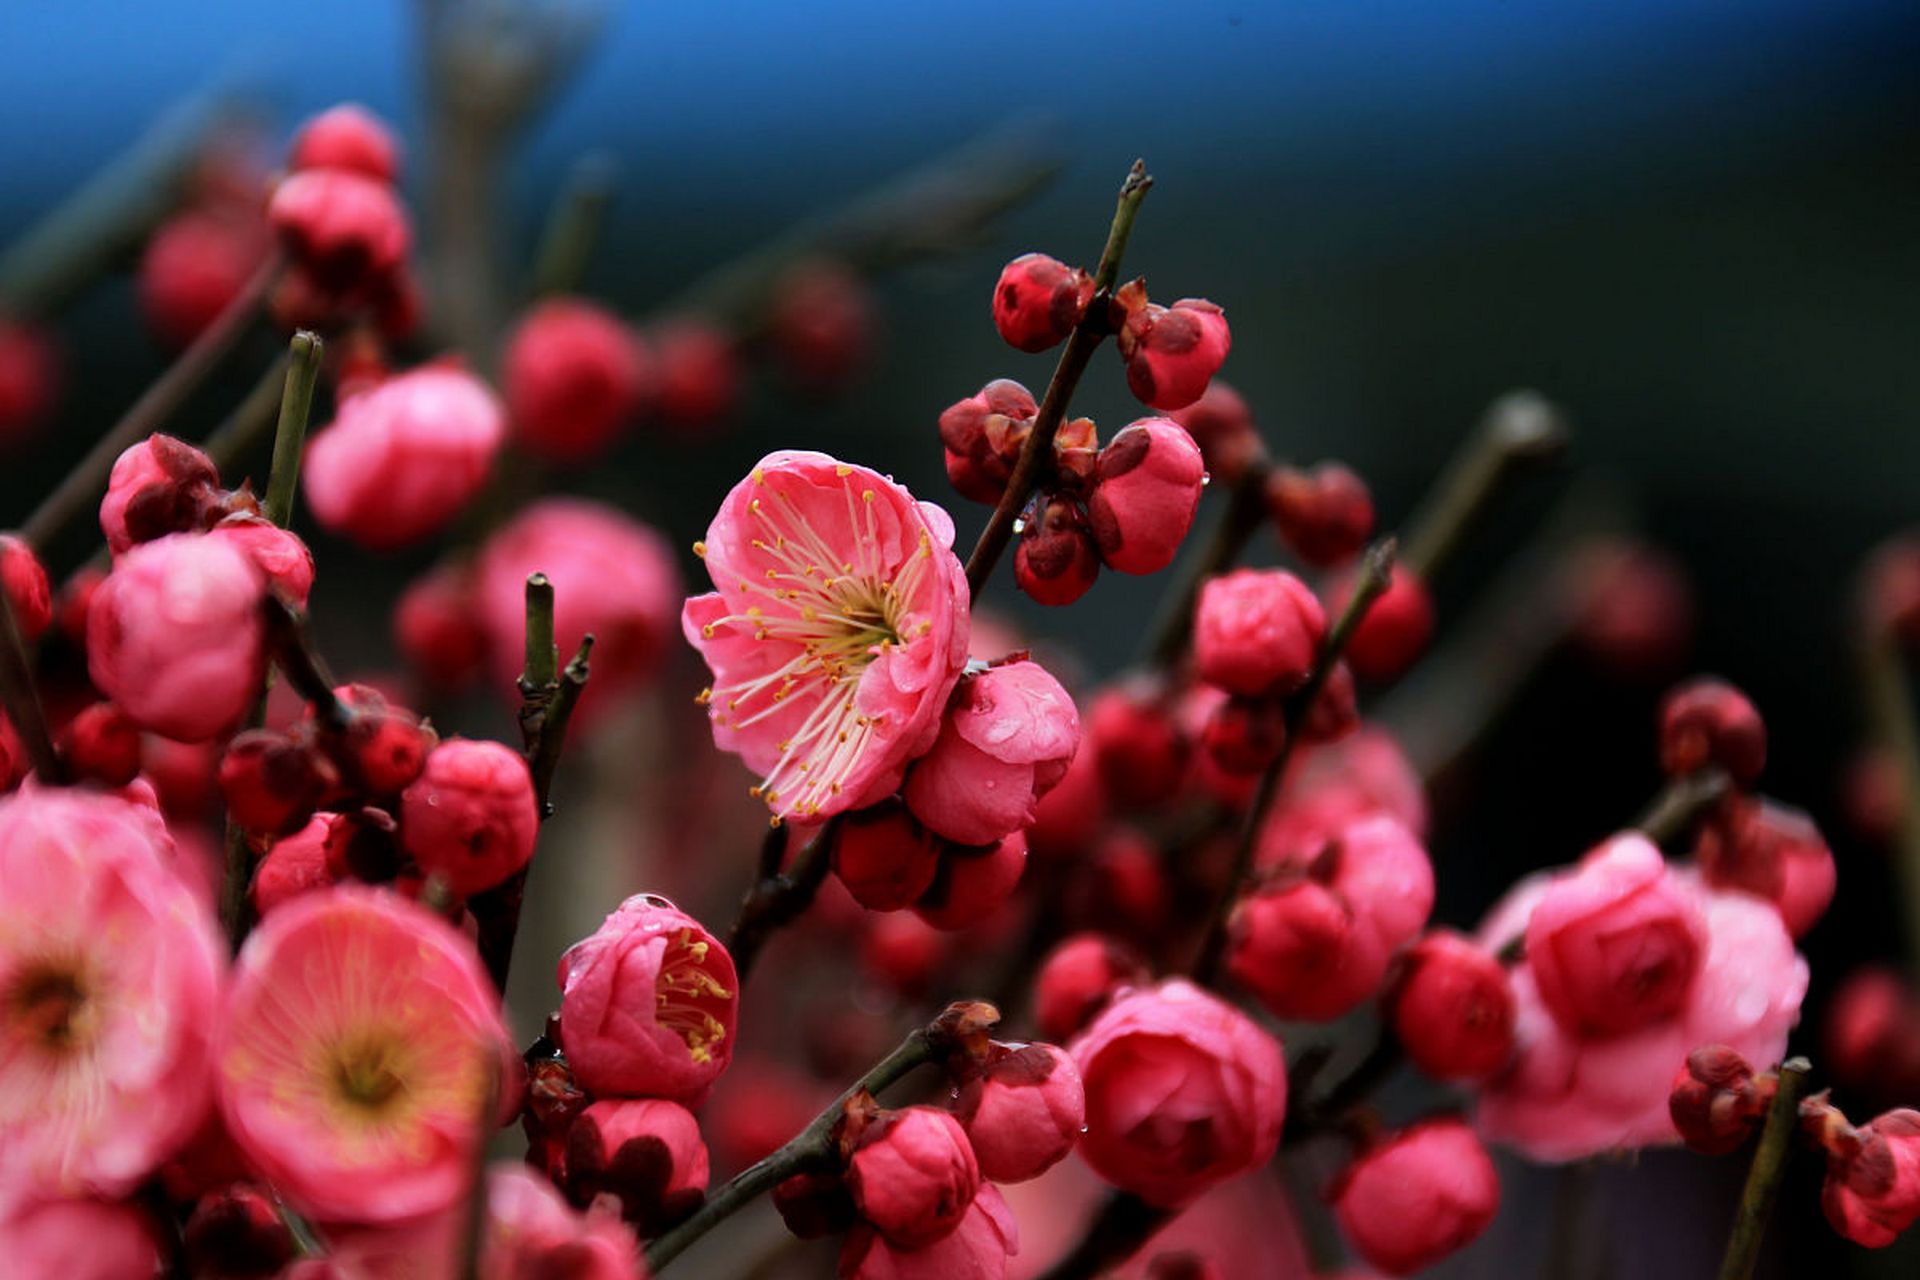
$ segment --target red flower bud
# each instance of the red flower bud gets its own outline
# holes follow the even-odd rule
[[[97,702],[84,708],[72,717],[60,733],[59,747],[62,758],[75,777],[110,788],[125,786],[139,774],[141,759],[141,735],[138,726],[111,702]]]
[[[1196,606],[1193,635],[1195,667],[1199,678],[1228,692],[1252,699],[1289,694],[1305,683],[1313,667],[1326,629],[1326,617],[1318,600],[1305,582],[1285,571],[1242,568],[1208,580],[1202,587]]]
[[[1704,676],[1677,685],[1662,701],[1659,718],[1660,764],[1669,777],[1678,778],[1712,764],[1724,768],[1738,786],[1750,786],[1758,779],[1766,758],[1766,728],[1758,711],[1742,692],[1727,682]]]
[[[1080,745],[1080,722],[1071,696],[1047,670],[1033,661],[1014,661],[961,677],[948,701],[936,740],[909,770],[900,794],[915,817],[937,834],[962,844],[986,845],[1026,826],[1033,816],[1036,802],[1061,779]]]
[[[1202,735],[1202,743],[1214,763],[1225,772],[1240,775],[1258,774],[1277,758],[1286,740],[1284,711],[1280,702],[1269,699],[1230,698],[1218,703],[1208,717]]]
[[[874,911],[894,911],[910,905],[930,887],[941,862],[934,839],[910,814],[898,799],[890,798],[875,806],[847,814],[835,828],[831,857],[834,871],[858,903]]]
[[[948,474],[966,498],[986,503],[997,503],[1037,414],[1037,403],[1024,385],[1010,379],[999,379],[986,384],[980,391],[951,405],[939,415],[939,434],[948,458]]]
[[[1822,1031],[1823,1065],[1838,1086],[1859,1090],[1879,1103],[1920,1096],[1920,1000],[1895,972],[1872,965],[1850,973],[1828,1001]]]
[[[294,736],[270,730],[250,730],[235,737],[220,760],[219,781],[231,820],[242,828],[260,834],[287,834],[300,830],[336,790],[340,780],[334,765],[305,734]]]
[[[810,1240],[844,1233],[854,1228],[859,1218],[845,1179],[840,1173],[798,1173],[775,1186],[770,1197],[789,1232],[799,1239]]]
[[[571,1201],[584,1209],[606,1196],[619,1206],[620,1216],[644,1236],[658,1235],[700,1206],[709,1181],[709,1155],[693,1115],[678,1103],[656,1099],[596,1101],[577,1117],[568,1130],[565,1153],[565,1188]]]
[[[739,394],[740,373],[732,339],[702,319],[687,317],[664,322],[647,333],[647,342],[655,357],[657,376],[655,408],[661,419],[671,427],[682,430],[707,426],[730,414]]]
[[[348,170],[391,185],[398,177],[400,145],[389,127],[366,108],[354,103],[342,103],[311,118],[301,128],[291,146],[289,164],[294,171],[314,169]]]
[[[350,714],[346,726],[329,745],[345,779],[365,797],[377,799],[396,796],[419,778],[439,740],[435,731],[411,711],[392,704],[377,690],[363,683],[338,687],[334,693]]]
[[[1699,831],[1694,852],[1706,882],[1717,887],[1741,889],[1774,902],[1790,935],[1799,938],[1820,918],[1831,901],[1836,887],[1836,868],[1831,850],[1810,817],[1801,811],[1758,799],[1734,796]]]
[[[29,643],[36,640],[51,623],[53,615],[52,592],[47,572],[30,546],[23,539],[11,534],[0,534],[0,588],[5,589],[21,638]]]
[[[1309,471],[1279,466],[1268,475],[1265,492],[1267,508],[1287,545],[1307,564],[1319,567],[1340,564],[1352,558],[1365,546],[1374,526],[1374,508],[1368,487],[1356,474],[1339,462],[1323,462]]]
[[[1078,504],[1059,495],[1043,495],[1034,506],[1038,514],[1023,525],[1015,556],[1016,585],[1031,598],[1044,605],[1063,606],[1080,599],[1096,580],[1102,560],[1090,525]]]
[[[268,219],[297,263],[324,289],[366,288],[399,272],[411,246],[411,228],[405,211],[391,187],[383,182],[343,169],[310,169],[290,175],[278,185],[268,205]]]
[[[1758,1088],[1751,1065],[1736,1051],[1726,1045],[1711,1045],[1694,1049],[1675,1076],[1669,1099],[1670,1113],[1683,1142],[1691,1149],[1705,1155],[1727,1155],[1745,1143],[1766,1112],[1778,1077],[1768,1076]]]
[[[649,357],[636,336],[614,315],[583,299],[549,299],[527,312],[509,339],[502,365],[502,387],[517,440],[533,454],[567,463],[584,463],[604,454],[650,394],[652,378]]]
[[[1386,1012],[1396,1035],[1409,1057],[1423,1071],[1441,1081],[1486,1079],[1502,1069],[1514,1053],[1517,1003],[1507,970],[1493,956],[1467,938],[1450,930],[1435,930],[1407,950],[1400,978],[1388,996]]]
[[[1667,675],[1682,662],[1692,638],[1694,610],[1691,587],[1681,565],[1668,553],[1648,545],[1600,539],[1586,548],[1573,562],[1566,587],[1575,641],[1591,658],[1622,678],[1644,679]]]
[[[1176,795],[1185,777],[1193,746],[1179,722],[1172,701],[1159,681],[1150,677],[1134,677],[1106,688],[1094,699],[1086,725],[1090,746],[1109,796],[1130,807],[1151,808]]]
[[[114,463],[100,510],[101,528],[113,555],[118,556],[137,543],[149,542],[173,533],[203,529],[220,502],[219,477],[210,458],[196,448],[167,435],[156,434],[124,451]]]
[[[1094,752],[1083,744],[1059,782],[1036,803],[1034,817],[1026,832],[1030,852],[1035,858],[1052,861],[1069,859],[1085,851],[1099,832],[1106,818],[1106,798]]]
[[[846,386],[869,363],[875,336],[874,305],[865,283],[843,264],[827,260],[816,260],[793,265],[774,284],[767,317],[767,331],[774,358],[788,378],[803,392],[816,395],[831,394]]]
[[[987,920],[1008,901],[1023,875],[1027,857],[1025,834],[1015,830],[994,844],[981,847],[948,844],[941,857],[939,869],[931,886],[914,905],[915,914],[937,929],[952,931],[967,928]]]
[[[1011,261],[1001,273],[993,298],[993,319],[1000,336],[1015,349],[1031,353],[1043,352],[1065,339],[1082,318],[1093,295],[1094,283],[1088,273],[1040,253],[1027,253]]]
[[[1116,940],[1096,933],[1082,933],[1064,940],[1051,951],[1041,965],[1034,980],[1034,1022],[1042,1035],[1056,1041],[1067,1041],[1089,1022],[1118,990],[1144,982],[1148,971],[1139,956]]]
[[[264,224],[255,220],[192,209],[165,222],[148,242],[138,267],[137,284],[140,306],[147,323],[164,343],[177,348],[186,346],[227,309],[241,293],[263,261],[270,247]]]
[[[847,1180],[856,1210],[892,1244],[912,1248],[928,1245],[954,1231],[978,1191],[981,1176],[974,1152],[958,1120],[948,1113],[928,1106],[881,1112],[863,1130],[848,1163]]]
[[[225,517],[209,531],[211,536],[225,539],[245,552],[273,589],[291,604],[302,609],[307,605],[315,575],[313,556],[303,539],[259,515],[237,513]]]
[[[58,395],[59,361],[55,346],[38,328],[0,317],[0,443],[12,444],[31,434],[50,415]]]
[[[1130,312],[1117,338],[1121,354],[1127,362],[1127,382],[1135,397],[1150,407],[1164,411],[1182,409],[1198,400],[1230,351],[1231,335],[1221,307],[1204,299],[1180,299],[1170,308],[1149,303]]]
[[[1433,606],[1425,584],[1403,565],[1392,566],[1389,586],[1373,603],[1350,637],[1345,656],[1355,675],[1365,680],[1384,681],[1400,675],[1425,650],[1434,626]],[[1350,577],[1337,588],[1331,612],[1337,617],[1352,596],[1353,582]]]
[[[944,935],[914,911],[877,914],[869,918],[862,938],[860,955],[863,968],[878,981],[903,994],[914,994],[924,990],[932,979],[946,955],[947,943]]]
[[[1394,1277],[1424,1269],[1471,1243],[1482,1234],[1497,1212],[1500,1197],[1497,1173],[1480,1140],[1464,1122],[1449,1118],[1429,1121],[1407,1128],[1361,1156],[1342,1174],[1330,1194],[1343,1234],[1368,1264]]]
[[[1216,378],[1199,399],[1186,407],[1172,412],[1168,415],[1190,433],[1202,453],[1208,475],[1233,488],[1240,484],[1248,468],[1265,457],[1265,447],[1259,436],[1250,409],[1240,394]]]
[[[192,1275],[218,1277],[222,1280],[261,1280],[278,1274],[297,1254],[296,1244],[274,1200],[261,1190],[248,1184],[236,1184],[199,1200],[185,1226],[183,1241],[187,1266]]]
[[[996,1045],[986,1065],[962,1084],[955,1107],[974,1150],[983,1177],[1000,1184],[1023,1182],[1039,1176],[1070,1153],[1085,1123],[1085,1098],[1079,1074],[1070,1056],[1054,1045],[1037,1043],[1016,1046]]]
[[[402,845],[426,874],[440,874],[454,893],[464,897],[497,886],[524,868],[532,856],[539,821],[531,776],[523,757],[498,742],[452,739],[441,743],[428,755],[422,776],[405,789],[400,805]]]
[[[1822,1201],[1828,1220],[1835,1230],[1854,1242],[1870,1248],[1886,1247],[1920,1218],[1920,1112],[1904,1108],[1883,1113],[1857,1131],[1858,1145],[1838,1153],[1830,1151]]]
[[[394,614],[395,643],[411,665],[433,684],[443,688],[459,688],[485,671],[490,653],[487,636],[478,615],[472,575],[465,566],[449,564],[438,567],[413,582],[402,595]]]
[[[304,827],[273,842],[255,870],[250,892],[255,911],[262,918],[282,903],[305,892],[326,887],[337,881],[329,862],[328,851],[329,838],[339,815],[322,813],[317,815]]]
[[[1121,572],[1140,575],[1156,572],[1171,563],[1192,522],[1206,477],[1200,450],[1183,428],[1165,417],[1136,420],[1117,434],[1099,454],[1096,483],[1087,510],[1104,563]]]
[[[1361,726],[1355,682],[1350,666],[1343,659],[1333,665],[1319,694],[1309,711],[1300,731],[1303,743],[1331,743],[1347,737]]]

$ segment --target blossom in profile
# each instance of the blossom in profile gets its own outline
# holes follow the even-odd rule
[[[847,1280],[1002,1280],[1009,1272],[1009,1259],[1019,1251],[1018,1224],[996,1188],[990,1184],[982,1184],[955,1229],[931,1243],[911,1248],[893,1243],[874,1226],[859,1224],[847,1235],[839,1260],[839,1276]]]
[[[130,1191],[190,1138],[206,1112],[223,947],[211,916],[175,869],[173,845],[155,809],[102,793],[29,788],[0,801],[0,1152],[0,1213],[24,1200],[86,1195],[119,1196]]]
[[[717,590],[686,601],[682,629],[715,674],[707,699],[716,745],[737,754],[762,778],[755,792],[778,817],[819,818],[874,802],[897,787],[908,761],[930,748],[967,655],[969,593],[960,561],[951,549],[955,529],[947,513],[873,471],[812,452],[784,451],[768,455],[728,495],[699,548]]]
[[[238,959],[218,1042],[218,1092],[231,1136],[267,1178],[300,1210],[322,1221],[389,1223],[442,1210],[463,1194],[482,1120],[490,1115],[489,1092],[515,1087],[517,1062],[493,989],[470,942],[430,911],[390,892],[342,884],[285,901],[250,936]]]

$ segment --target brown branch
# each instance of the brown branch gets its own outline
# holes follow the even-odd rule
[[[1736,1214],[1734,1225],[1719,1273],[1719,1280],[1750,1280],[1780,1186],[1798,1116],[1798,1103],[1808,1084],[1812,1064],[1806,1059],[1798,1056],[1780,1065],[1776,1093],[1770,1106]]]
[[[1570,442],[1570,431],[1559,409],[1535,392],[1523,390],[1507,393],[1492,404],[1468,442],[1450,462],[1417,514],[1408,522],[1401,564],[1424,581],[1451,554],[1517,466],[1525,463],[1558,457]]]
[[[727,948],[743,985],[759,953],[775,931],[799,917],[812,902],[831,867],[831,848],[841,819],[837,814],[805,845],[784,870],[780,867],[785,845],[784,827],[773,828],[762,847],[759,872],[742,900],[728,934]]]

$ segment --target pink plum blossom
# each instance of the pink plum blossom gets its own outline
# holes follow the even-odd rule
[[[131,1205],[81,1199],[42,1201],[0,1218],[0,1256],[9,1275],[66,1280],[148,1280],[165,1274],[158,1233],[147,1215]]]
[[[847,1237],[839,1259],[839,1280],[1006,1280],[1010,1258],[1018,1252],[1018,1226],[997,1189],[990,1184],[983,1184],[952,1232],[931,1243],[917,1248],[896,1246],[871,1226],[857,1226]]]
[[[962,677],[952,696],[940,732],[931,749],[915,763],[908,775],[902,795],[915,816],[936,833],[961,843],[979,845],[995,841],[1033,820],[1036,803],[1063,777],[1079,745],[1080,725],[1073,701],[1056,679],[1037,663],[1021,660]]]

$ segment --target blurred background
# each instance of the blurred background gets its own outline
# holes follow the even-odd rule
[[[556,5],[534,22],[534,43],[577,32],[577,60],[501,145],[496,262],[518,270],[581,156],[609,158],[613,196],[580,292],[634,317],[652,313],[719,265],[962,147],[1008,156],[1051,179],[952,251],[878,275],[872,363],[844,394],[816,403],[755,379],[733,423],[696,438],[636,437],[612,460],[551,483],[614,501],[689,546],[729,485],[770,448],[817,448],[876,467],[955,511],[964,547],[985,513],[951,494],[933,431],[939,410],[996,376],[1043,387],[1053,358],[1014,354],[993,333],[987,303],[1001,264],[1029,248],[1092,266],[1120,177],[1137,154],[1157,177],[1127,261],[1162,296],[1209,296],[1231,317],[1235,346],[1222,374],[1249,399],[1274,452],[1297,462],[1339,457],[1368,479],[1385,528],[1404,517],[1494,395],[1531,385],[1563,405],[1577,432],[1568,462],[1517,487],[1435,582],[1443,643],[1513,556],[1561,519],[1632,528],[1677,556],[1692,586],[1692,656],[1676,669],[1628,680],[1564,652],[1547,657],[1435,795],[1441,920],[1468,925],[1518,873],[1567,859],[1632,816],[1657,787],[1651,715],[1665,678],[1692,668],[1724,673],[1753,695],[1773,731],[1766,790],[1815,812],[1841,860],[1837,907],[1804,942],[1815,972],[1809,1011],[1854,963],[1903,954],[1887,865],[1838,818],[1841,784],[1864,725],[1848,635],[1850,582],[1867,549],[1920,513],[1920,25],[1910,0],[1288,3],[820,4]],[[423,71],[422,10],[379,0],[282,7],[209,0],[165,6],[12,4],[0,19],[0,244],[8,243],[184,102],[242,100],[275,144],[315,110],[356,99],[397,124],[411,149],[407,186],[418,209],[438,134]],[[1703,1275],[1713,1266],[1740,1168],[1665,1152],[1591,1171],[1583,1275]],[[140,329],[132,287],[122,274],[74,299],[58,319],[68,387],[52,430],[0,474],[0,501],[22,514],[169,359]],[[434,549],[374,560],[305,526],[322,567],[313,610],[325,649],[347,671],[391,666],[385,610]],[[997,581],[989,604],[1094,678],[1136,658],[1164,583],[1108,574],[1073,611],[1049,614]],[[685,874],[672,860],[614,855],[544,899],[516,975],[516,1023],[536,1031],[552,957],[625,893]],[[1815,1161],[1801,1159],[1787,1189],[1771,1274],[1914,1274],[1914,1249],[1869,1259],[1820,1222]],[[1546,1256],[1559,1174],[1515,1171],[1500,1221],[1445,1274],[1508,1276]],[[639,775],[671,752],[644,724],[592,753],[562,788]],[[1111,432],[1139,413],[1105,352],[1074,405]],[[702,675],[681,656],[647,722],[683,724]],[[641,821],[628,812],[562,817],[582,840],[619,851]],[[476,701],[442,709],[459,730],[511,736],[504,710]],[[224,375],[194,409],[209,425],[250,383],[261,363]],[[731,811],[711,823],[748,858],[754,815]],[[1411,684],[1396,714],[1433,717]],[[466,315],[442,331],[485,335],[487,318]],[[643,781],[629,805],[673,803]],[[700,904],[723,917],[725,889]]]

